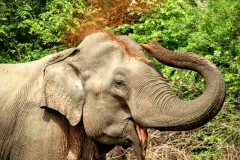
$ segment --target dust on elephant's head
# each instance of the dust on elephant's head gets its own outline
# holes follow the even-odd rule
[[[161,130],[186,130],[195,128],[205,123],[214,117],[221,107],[223,102],[223,97],[219,97],[219,92],[223,90],[222,80],[218,81],[221,85],[211,82],[211,74],[217,75],[221,80],[221,75],[215,66],[210,62],[202,57],[188,53],[175,54],[174,52],[165,49],[153,42],[148,45],[140,45],[128,36],[116,36],[105,33],[95,33],[85,38],[77,48],[68,49],[59,54],[57,58],[49,62],[45,69],[44,86],[44,94],[42,100],[43,105],[56,110],[65,115],[71,124],[76,125],[82,119],[87,135],[98,142],[109,145],[113,145],[133,146],[139,158],[143,157],[146,144],[147,135],[146,128],[155,128]],[[143,48],[152,53],[156,59],[174,67],[186,68],[200,72],[206,80],[207,88],[202,96],[193,101],[186,102],[176,97],[159,71],[144,55]],[[198,63],[199,58],[202,63]]]

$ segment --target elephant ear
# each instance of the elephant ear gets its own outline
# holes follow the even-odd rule
[[[67,50],[66,50],[57,54],[49,62],[46,66],[44,73],[43,84],[43,91],[41,103],[41,108],[50,108],[59,111],[63,115],[69,120],[70,124],[74,126],[78,124],[81,119],[82,113],[82,109],[84,101],[84,96],[83,85],[77,69],[69,62],[66,58],[79,51],[76,49],[72,48]]]

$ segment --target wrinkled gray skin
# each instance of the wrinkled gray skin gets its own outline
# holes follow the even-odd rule
[[[105,153],[112,149],[115,145],[133,146],[139,160],[144,159],[141,139],[137,132],[134,124],[138,124],[142,128],[154,128],[160,130],[188,130],[196,128],[211,120],[219,111],[224,101],[225,91],[222,75],[213,64],[202,57],[189,53],[174,53],[165,49],[153,42],[142,46],[154,55],[157,60],[172,66],[198,71],[205,79],[207,87],[203,95],[192,101],[184,101],[179,99],[170,89],[167,83],[153,64],[143,62],[137,57],[130,56],[127,51],[139,56],[144,56],[142,47],[133,40],[126,36],[117,37],[126,43],[128,47],[125,47],[105,33],[97,33],[89,36],[76,48],[67,49],[57,54],[47,56],[37,61],[21,64],[0,64],[0,71],[0,146],[0,160],[7,160],[34,160],[87,159],[105,159]]]

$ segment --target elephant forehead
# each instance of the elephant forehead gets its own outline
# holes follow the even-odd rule
[[[126,54],[131,57],[133,57],[145,63],[149,63],[149,61],[144,55],[141,46],[131,38],[127,36],[120,36],[118,37],[112,34],[108,33],[94,33],[96,34],[92,34],[86,37],[78,47],[79,48],[85,50],[89,53],[89,52],[102,53],[107,54],[105,53],[113,52],[122,51]]]
[[[135,41],[131,38],[127,36],[118,36],[118,37],[112,34],[108,34],[109,38],[113,41],[117,42],[117,44],[123,48],[124,48],[125,52],[126,53],[131,57],[137,58],[139,60],[145,63],[149,63],[149,60],[145,57],[139,44],[135,43],[137,42]]]

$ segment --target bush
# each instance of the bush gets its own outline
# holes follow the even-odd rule
[[[17,62],[24,62],[33,60],[41,58],[47,54],[61,50],[69,46],[65,40],[66,32],[76,32],[82,29],[81,28],[80,23],[88,16],[92,14],[92,10],[88,9],[91,7],[86,6],[84,2],[80,0],[76,1],[70,0],[66,1],[56,0],[47,1],[45,4],[44,1],[28,1],[21,0],[15,1],[0,2],[0,7],[1,11],[0,20],[1,23],[0,28],[0,63]]]

